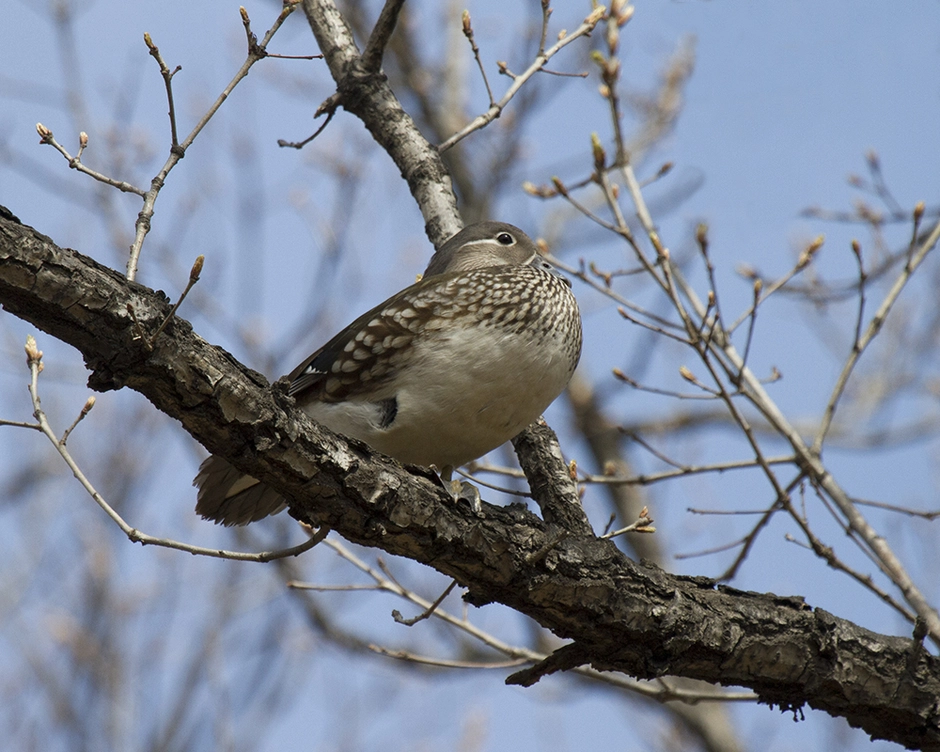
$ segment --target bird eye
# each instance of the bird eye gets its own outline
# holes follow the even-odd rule
[[[505,246],[513,245],[515,242],[515,238],[510,234],[506,232],[501,232],[496,236],[496,240],[501,244]]]

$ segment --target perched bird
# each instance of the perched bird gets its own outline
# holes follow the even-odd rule
[[[517,435],[538,417],[566,386],[580,358],[582,335],[579,310],[569,284],[540,255],[534,242],[514,225],[490,221],[470,225],[449,239],[433,256],[422,278],[358,318],[289,374],[289,392],[308,416],[337,432],[363,441],[400,462],[436,467],[447,481],[452,469],[480,457]],[[281,511],[287,503],[279,493],[239,471],[222,458],[213,456],[204,461],[194,482],[199,488],[196,510],[202,517],[227,525],[243,525]]]

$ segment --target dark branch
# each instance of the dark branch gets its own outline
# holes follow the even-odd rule
[[[559,525],[568,532],[577,536],[593,536],[593,530],[582,507],[576,484],[564,462],[557,437],[552,429],[541,419],[512,441],[534,498],[540,507],[545,522]]]
[[[375,73],[379,72],[386,46],[395,28],[404,0],[386,0],[379,17],[367,43],[366,48],[362,55],[362,64],[365,70]]]
[[[291,502],[291,514],[317,525],[327,525],[351,541],[422,562],[455,579],[469,590],[468,600],[476,605],[497,601],[527,615],[562,638],[574,641],[597,669],[623,671],[641,679],[673,675],[754,689],[765,703],[791,710],[808,704],[863,728],[871,735],[922,749],[940,749],[940,661],[911,639],[879,635],[793,599],[716,587],[711,579],[670,576],[658,568],[629,561],[610,541],[568,534],[539,559],[531,556],[552,540],[552,529],[526,510],[485,505],[482,519],[454,503],[431,476],[376,455],[362,444],[345,441],[309,420],[277,387],[197,336],[186,322],[175,317],[148,352],[136,334],[126,308],[130,303],[148,334],[165,319],[171,307],[165,297],[73,251],[65,249],[0,210],[0,302],[6,310],[80,350],[91,372],[90,384],[99,391],[127,386],[140,392],[210,450],[281,491]]]

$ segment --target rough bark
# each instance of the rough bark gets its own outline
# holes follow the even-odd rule
[[[804,704],[841,717],[872,735],[915,748],[940,750],[940,662],[914,640],[876,634],[804,603],[801,599],[733,590],[705,578],[672,576],[653,566],[632,562],[610,542],[594,538],[577,525],[558,536],[560,523],[548,524],[523,508],[485,505],[482,518],[452,501],[430,473],[396,464],[355,442],[346,442],[295,410],[281,387],[238,363],[231,355],[201,339],[183,319],[173,320],[148,351],[127,309],[130,305],[148,338],[170,310],[165,296],[126,279],[78,252],[59,248],[49,239],[0,210],[0,303],[6,310],[80,350],[91,373],[88,384],[100,391],[128,386],[141,393],[209,449],[280,490],[290,500],[294,517],[329,526],[349,540],[419,561],[457,579],[469,591],[468,600],[477,605],[500,601],[574,643],[522,680],[581,663],[646,678],[674,675],[754,689],[764,702],[796,713]]]
[[[332,2],[305,0],[303,7],[312,31],[337,87],[333,107],[338,104],[361,120],[375,140],[393,160],[400,171],[425,219],[427,235],[437,247],[462,228],[455,197],[450,185],[450,178],[438,152],[421,134],[414,121],[401,105],[388,83],[386,76],[376,67],[375,62],[363,61],[346,20]]]

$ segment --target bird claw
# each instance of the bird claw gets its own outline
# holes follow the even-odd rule
[[[456,503],[463,500],[469,503],[473,512],[482,516],[482,508],[480,492],[474,485],[466,481],[454,479],[447,484],[448,490]]]

